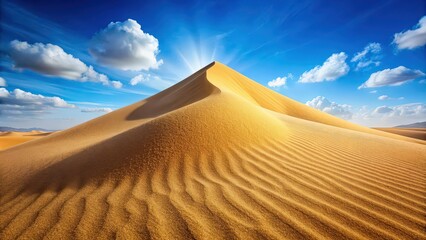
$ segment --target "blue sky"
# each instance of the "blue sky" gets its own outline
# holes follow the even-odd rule
[[[1,37],[0,42],[1,53],[0,94],[0,125],[15,127],[39,127],[51,129],[64,129],[143,99],[177,82],[214,60],[222,62],[252,79],[286,96],[347,120],[368,126],[391,126],[426,120],[426,56],[425,52],[426,34],[426,6],[423,0],[401,1],[217,1],[128,1],[124,4],[116,1],[63,1],[56,3],[49,1],[18,1],[2,1]]]

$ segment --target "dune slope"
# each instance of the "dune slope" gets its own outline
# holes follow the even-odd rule
[[[30,132],[0,132],[0,151],[25,142],[43,137],[48,135],[51,133],[45,132],[36,131],[32,131]]]
[[[423,141],[362,127],[320,112],[269,90],[220,63],[212,63],[186,79],[154,96],[78,126],[0,152],[0,239],[91,239],[95,238],[106,239],[300,239],[313,238],[346,239],[377,238],[386,239],[415,239],[426,238],[426,148]]]
[[[425,140],[426,142],[426,128],[376,128],[376,129],[387,132],[400,135],[418,139]]]

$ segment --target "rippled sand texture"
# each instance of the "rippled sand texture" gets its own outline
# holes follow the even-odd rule
[[[302,239],[313,238],[336,239],[426,239],[426,149],[424,141],[362,127],[328,115],[287,98],[264,87],[221,64],[215,62],[174,86],[152,97],[80,125],[0,152],[0,239],[115,239]]]

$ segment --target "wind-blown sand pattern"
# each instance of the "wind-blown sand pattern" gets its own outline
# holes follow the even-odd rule
[[[0,152],[0,239],[115,239],[307,239],[311,238],[334,239],[426,239],[426,142],[359,126],[315,110],[272,91],[219,63],[213,63],[183,81],[152,97],[83,124]]]

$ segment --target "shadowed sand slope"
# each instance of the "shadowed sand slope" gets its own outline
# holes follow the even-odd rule
[[[91,239],[95,238],[106,239],[302,239],[308,238],[343,239],[417,239],[426,238],[426,148],[423,141],[362,127],[323,113],[280,95],[262,86],[219,63],[212,63],[186,79],[154,96],[78,126],[0,152],[0,239]]]
[[[426,140],[426,128],[375,128],[382,131],[383,131],[400,135],[408,137],[415,138],[422,140]]]

